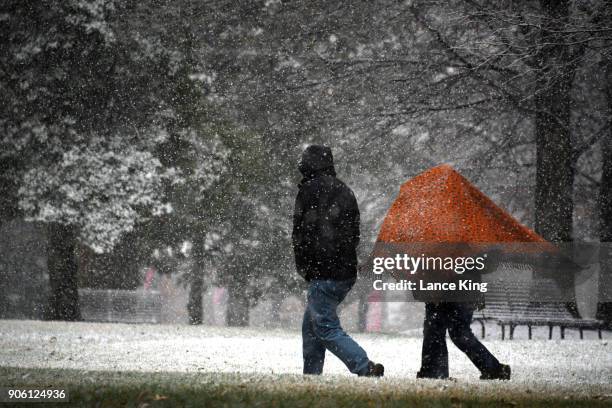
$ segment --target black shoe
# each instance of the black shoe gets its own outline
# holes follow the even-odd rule
[[[510,380],[511,376],[511,369],[509,365],[500,364],[499,369],[489,372],[483,373],[480,377],[481,380]]]
[[[367,373],[362,376],[369,377],[383,377],[384,375],[384,366],[381,364],[370,361],[368,363],[368,369]]]

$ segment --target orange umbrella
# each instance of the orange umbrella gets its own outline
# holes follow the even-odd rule
[[[536,264],[540,266],[558,264],[574,265],[564,257],[551,255],[561,255],[556,247],[529,228],[523,225],[495,203],[449,165],[440,165],[424,172],[407,181],[401,186],[399,195],[390,208],[384,220],[370,258],[404,253],[418,255],[457,257],[488,253],[491,266],[500,261]]]
[[[552,244],[529,228],[523,225],[495,203],[449,165],[441,165],[430,169],[405,182],[401,187],[399,195],[388,210],[368,262],[370,267],[374,258],[394,258],[398,255],[421,256],[444,258],[474,257],[483,256],[487,258],[486,273],[495,271],[498,261],[524,263],[558,273],[562,266],[575,269],[575,265]],[[437,274],[417,272],[419,278],[424,280],[439,281],[459,279],[457,274],[443,270]],[[414,272],[392,268],[390,272],[397,279],[403,279]]]
[[[380,230],[377,241],[387,243],[480,243],[484,244],[507,243],[548,243],[545,239],[518,221],[497,205],[449,165],[440,165],[424,172],[406,182],[401,186],[399,195],[388,211]]]

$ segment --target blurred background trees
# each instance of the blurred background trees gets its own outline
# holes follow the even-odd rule
[[[49,235],[49,271],[55,286],[52,317],[78,319],[76,285],[130,288],[140,285],[143,266],[157,263],[170,274],[187,264],[184,282],[191,287],[188,307],[191,323],[202,323],[202,293],[214,284],[228,287],[228,325],[248,325],[248,310],[261,299],[275,297],[276,302],[301,288],[294,270],[288,232],[298,174],[295,163],[307,143],[325,143],[333,148],[339,176],[355,190],[362,212],[362,255],[368,252],[384,214],[402,182],[434,164],[449,162],[520,220],[554,242],[581,239],[610,241],[609,163],[610,159],[610,58],[612,35],[609,4],[603,0],[569,1],[416,0],[407,2],[377,1],[340,2],[151,0],[131,3],[78,0],[32,4],[8,0],[1,7],[1,89],[11,102],[1,105],[0,219],[24,217],[46,223]]]

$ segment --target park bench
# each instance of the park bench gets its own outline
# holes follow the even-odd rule
[[[577,329],[582,340],[584,330],[597,330],[599,338],[602,339],[603,322],[593,319],[584,319],[574,317],[567,308],[554,281],[549,279],[498,280],[490,283],[486,297],[485,306],[482,310],[475,312],[473,320],[481,325],[481,336],[485,338],[485,322],[494,321],[501,327],[501,338],[505,340],[506,330],[506,325],[509,329],[509,339],[513,339],[514,331],[517,326],[526,326],[528,330],[528,338],[532,339],[532,328],[538,326],[547,326],[549,330],[549,339],[552,339],[553,327],[559,327],[561,340],[565,338],[565,329]]]
[[[161,319],[161,297],[159,291],[149,290],[129,290],[107,289],[96,289],[84,288],[79,290],[79,299],[82,318],[84,321],[103,322],[126,323],[160,323]]]

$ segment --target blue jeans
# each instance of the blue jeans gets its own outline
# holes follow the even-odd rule
[[[304,374],[313,374],[318,375],[322,373],[326,350],[330,351],[342,361],[352,373],[362,375],[367,373],[369,359],[366,353],[341,327],[337,312],[337,307],[344,299],[355,283],[355,279],[341,281],[327,280],[311,280],[307,296],[307,304],[302,327],[304,370]]]

